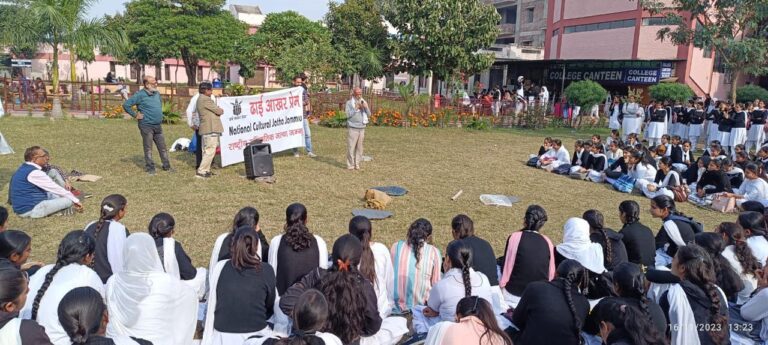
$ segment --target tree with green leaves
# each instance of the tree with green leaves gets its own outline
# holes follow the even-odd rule
[[[211,63],[214,67],[224,65],[230,61],[236,46],[246,40],[247,26],[222,8],[226,0],[134,0],[126,4],[126,13],[115,21],[115,25],[123,26],[132,42],[131,51],[123,58],[144,65],[156,65],[165,58],[180,57],[183,62],[188,80],[188,85],[192,86],[196,85],[198,64],[201,59]]]
[[[688,85],[680,83],[660,83],[649,87],[649,92],[652,98],[658,101],[684,102],[691,99],[694,95],[693,90]]]
[[[290,84],[294,76],[307,72],[310,79],[312,86],[316,88],[322,87],[326,81],[334,79],[342,70],[339,61],[344,58],[334,47],[331,42],[331,35],[328,29],[319,22],[314,22],[293,11],[268,14],[263,24],[257,32],[250,37],[250,46],[256,47],[244,58],[274,66],[278,72],[278,80],[285,84]]]
[[[3,2],[0,6],[0,37],[0,44],[7,46],[31,46],[44,45],[52,49],[52,75],[54,92],[52,116],[61,116],[62,112],[59,94],[59,54],[62,47],[70,48],[71,62],[74,62],[74,57],[78,46],[82,49],[99,49],[103,51],[120,51],[126,39],[123,32],[109,28],[102,19],[86,19],[89,10],[95,2],[94,0],[17,0]]]
[[[425,0],[421,1],[405,0],[378,0],[385,17],[398,32],[394,47],[395,64],[397,71],[405,71],[415,75],[426,75],[430,73],[442,80],[451,80],[456,78],[462,73],[469,75],[489,68],[494,60],[493,54],[477,52],[481,49],[489,47],[496,39],[499,33],[498,24],[501,18],[493,5],[486,4],[478,0]]]
[[[343,3],[329,2],[329,11],[324,19],[331,34],[332,44],[343,57],[343,73],[347,75],[355,74],[364,79],[373,79],[383,76],[387,67],[391,60],[390,38],[378,8],[373,0],[347,0]]]
[[[756,76],[768,73],[768,41],[766,37],[768,30],[768,2],[764,0],[723,0],[717,1],[683,0],[662,1],[658,0],[640,0],[643,7],[653,14],[664,14],[670,25],[659,30],[656,35],[660,41],[668,40],[677,45],[688,45],[707,50],[713,50],[722,60],[725,67],[733,76],[731,91],[731,98],[736,100],[736,90],[743,74]]]

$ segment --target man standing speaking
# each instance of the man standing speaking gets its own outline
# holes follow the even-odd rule
[[[170,172],[174,172],[170,164],[168,151],[165,142],[161,125],[163,118],[161,97],[157,89],[157,82],[154,76],[145,76],[143,79],[143,89],[123,103],[123,109],[131,116],[138,120],[138,126],[142,137],[145,162],[146,166],[146,172],[150,175],[156,175],[155,165],[152,156],[152,146],[153,140],[157,147],[162,163],[162,170]],[[131,108],[135,105],[139,111],[137,112]]]
[[[346,104],[346,111],[348,128],[347,163],[347,169],[352,170],[360,170],[362,161],[364,136],[370,110],[367,102],[362,97],[362,90],[359,88],[355,88],[350,99]]]
[[[200,121],[199,132],[202,138],[203,146],[203,154],[201,162],[195,177],[204,178],[208,178],[212,176],[211,167],[219,142],[219,138],[223,131],[223,127],[220,118],[224,110],[217,106],[211,97],[212,93],[212,84],[208,82],[202,82],[199,87],[199,96],[196,106]]]

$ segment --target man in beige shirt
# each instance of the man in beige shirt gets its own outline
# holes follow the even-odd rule
[[[203,156],[199,167],[196,174],[197,178],[208,178],[212,176],[210,169],[219,143],[219,138],[223,131],[223,127],[221,123],[220,117],[223,113],[223,109],[217,106],[211,97],[212,93],[212,83],[205,82],[200,84],[199,91],[200,95],[197,101],[197,111],[200,119],[199,132],[203,141]]]

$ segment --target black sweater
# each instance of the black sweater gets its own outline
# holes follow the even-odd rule
[[[626,163],[623,157],[618,158],[614,163],[609,166],[609,171],[613,171],[617,168],[620,168],[621,173],[623,174],[627,174],[628,168]]]
[[[709,295],[702,289],[690,282],[684,280],[679,284],[685,292],[693,313],[694,319],[697,325],[712,325],[709,308],[711,307],[711,303]],[[721,326],[724,333],[724,339],[722,343],[715,343],[709,334],[706,327],[698,327],[699,342],[703,345],[717,345],[730,344],[729,333],[729,326],[726,324]],[[668,292],[664,292],[660,298],[659,304],[667,317],[669,323],[669,315],[670,305],[668,299]],[[728,305],[721,299],[720,304],[720,314],[728,319]],[[718,326],[709,326],[710,329]]]
[[[43,345],[52,344],[48,336],[45,332],[45,329],[35,321],[31,320],[22,320],[19,331],[21,340],[21,345]],[[11,320],[18,317],[19,312],[9,313],[0,310],[0,329],[4,327]]]
[[[85,232],[94,237],[96,241],[96,245],[94,254],[93,267],[94,270],[105,284],[109,278],[113,274],[111,266],[108,259],[107,246],[109,235],[109,231],[110,221],[105,221],[97,236],[96,233],[96,229],[97,223],[94,223],[85,229]],[[125,237],[129,235],[127,227]]]
[[[267,326],[267,321],[273,314],[273,308],[276,296],[275,289],[275,276],[272,267],[266,262],[261,263],[260,269],[250,268],[238,271],[230,260],[224,266],[219,277],[215,293],[217,298],[215,310],[214,328],[220,332],[235,333],[247,333],[259,331]]]
[[[601,172],[605,170],[607,162],[606,156],[602,155],[598,156],[592,155],[590,155],[589,162],[587,168],[587,169],[591,169],[595,171]]]
[[[720,116],[718,122],[718,131],[721,132],[730,132],[731,129],[733,125],[732,113],[728,118],[725,118],[720,112]],[[726,144],[724,143],[720,143],[724,145]]]
[[[319,267],[319,248],[316,240],[314,236],[310,242],[310,247],[300,251],[294,251],[287,241],[287,237],[283,236],[278,246],[277,258],[276,287],[279,295],[283,295],[289,287],[300,280],[308,273],[314,269]]]
[[[233,233],[229,233],[224,239],[221,247],[219,253],[218,261],[229,259],[231,259],[231,255],[230,251],[232,240]],[[258,235],[262,250],[261,251],[261,257],[262,261],[267,261],[269,250],[269,242],[264,235],[263,231],[258,231],[257,234]]]
[[[624,244],[627,252],[628,261],[634,263],[648,267],[654,267],[655,263],[655,253],[656,247],[653,232],[646,226],[639,222],[629,224],[625,224],[620,231],[623,236],[621,240]]]
[[[705,192],[707,194],[711,194],[723,192],[727,192],[732,193],[732,190],[730,182],[726,175],[721,171],[712,171],[708,170],[703,173],[701,178],[697,184],[697,191],[702,189],[706,186],[712,186],[715,188],[706,189]]]
[[[602,312],[604,312],[603,308],[611,304],[616,303],[636,307],[642,314],[645,310],[642,308],[640,299],[624,297],[608,297],[603,299],[594,307],[584,323],[583,330],[587,333],[593,335],[599,335],[599,320]],[[667,322],[666,316],[658,304],[652,300],[647,300],[647,307],[652,323],[657,330],[659,335],[663,337],[666,334]]]
[[[489,242],[473,235],[462,239],[462,241],[470,247],[473,253],[472,261],[472,268],[476,271],[483,273],[488,277],[490,285],[494,286],[498,285],[498,279],[496,263],[496,258],[492,247]]]
[[[747,115],[745,111],[740,111],[742,112],[735,112],[731,114],[731,118],[733,122],[732,125],[732,129],[745,128],[746,128],[746,119]]]
[[[196,269],[193,265],[190,258],[184,250],[180,242],[175,241],[174,252],[175,250],[176,259],[178,263],[180,276],[181,280],[191,280],[195,278],[197,273]],[[160,259],[164,264],[163,245],[163,238],[155,238],[155,244],[157,248]]]
[[[513,295],[517,296],[521,296],[530,283],[538,281],[549,281],[549,263],[551,259],[548,244],[545,238],[537,232],[531,231],[522,231],[520,242],[515,257],[515,264],[508,282],[504,288]],[[504,252],[506,256],[509,244],[509,236]],[[504,261],[499,264],[504,268]]]
[[[612,257],[610,263],[608,260],[608,252],[606,248],[607,246],[605,237],[599,232],[594,232],[590,234],[590,240],[594,243],[600,244],[603,249],[604,257],[604,265],[607,270],[610,271],[619,264],[628,261],[628,256],[626,248],[622,241],[623,235],[607,228],[604,230],[609,240]]]
[[[664,249],[665,244],[669,244],[666,251],[667,255],[673,258],[678,249],[678,245],[673,242],[662,225],[655,238],[656,249]],[[681,238],[685,244],[694,242],[695,232],[692,226],[687,222],[679,220],[672,220],[678,228]]]
[[[766,121],[766,111],[761,109],[759,110],[754,110],[754,111],[750,113],[750,120],[751,124],[756,125],[764,125]]]
[[[551,282],[534,282],[530,284],[523,294],[520,301],[513,314],[513,323],[521,330],[520,343],[528,345],[548,345],[552,344],[569,345],[580,345],[580,335],[576,327],[575,319],[565,295],[564,282],[560,279],[556,279]],[[578,293],[576,288],[572,286],[571,293],[576,317],[583,323],[589,312],[589,303],[586,297]]]
[[[706,118],[706,114],[705,114],[704,110],[699,110],[693,109],[693,110],[689,112],[690,122],[690,124],[694,125],[698,125],[703,123]]]
[[[572,166],[580,166],[584,168],[588,168],[589,160],[590,156],[589,151],[585,150],[580,154],[580,156],[578,152],[574,152],[571,163]],[[578,164],[579,162],[578,163],[579,158],[581,159],[580,164]]]

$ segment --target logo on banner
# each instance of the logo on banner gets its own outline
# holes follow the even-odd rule
[[[236,116],[241,114],[242,112],[242,105],[241,107],[242,101],[240,100],[236,100],[231,104],[233,107],[233,114],[236,115]]]

